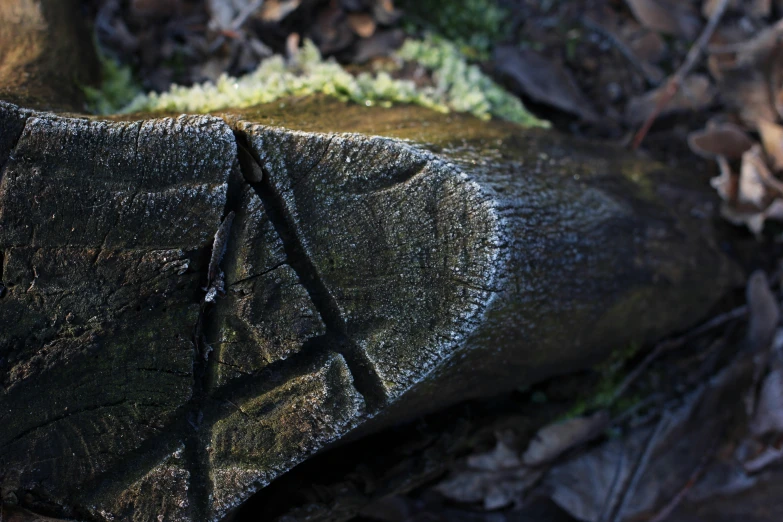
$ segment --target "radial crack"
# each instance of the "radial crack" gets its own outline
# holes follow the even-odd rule
[[[375,411],[387,403],[389,398],[378,375],[367,356],[353,341],[347,333],[346,325],[336,301],[328,290],[313,262],[307,254],[292,222],[290,213],[262,163],[250,146],[244,133],[234,131],[240,153],[240,162],[245,179],[261,200],[268,217],[282,241],[289,264],[296,273],[319,313],[326,327],[333,349],[344,357],[353,376],[356,389],[363,395],[369,411]]]

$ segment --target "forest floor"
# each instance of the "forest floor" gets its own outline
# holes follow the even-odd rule
[[[435,91],[445,82],[438,73],[400,58],[405,43],[434,38],[452,43],[470,65],[520,99],[533,114],[561,131],[590,139],[617,143],[709,182],[716,190],[715,219],[726,251],[749,273],[747,288],[699,327],[652,347],[636,347],[590,373],[571,377],[575,386],[593,390],[576,408],[557,409],[572,400],[567,379],[544,383],[496,401],[468,406],[473,412],[491,409],[481,430],[472,430],[448,471],[403,494],[387,497],[366,508],[358,521],[465,521],[778,520],[783,508],[783,330],[779,325],[783,274],[783,179],[783,0],[430,0],[84,0],[84,11],[92,20],[108,72],[103,90],[92,93],[97,110],[117,109],[143,91],[165,92],[174,84],[189,86],[252,73],[273,56],[295,65],[305,41],[312,41],[324,59],[333,59],[352,75],[386,73],[392,79]],[[547,404],[554,421],[529,442],[521,419],[533,406]],[[422,421],[455,425],[467,406]],[[438,98],[453,111],[460,100]],[[505,117],[489,106],[486,116]]]

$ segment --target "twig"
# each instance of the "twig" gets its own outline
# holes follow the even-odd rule
[[[246,6],[230,24],[230,28],[234,31],[238,31],[242,27],[249,16],[263,5],[264,0],[256,0],[255,2]]]
[[[698,464],[689,477],[685,484],[680,490],[649,522],[664,522],[673,512],[697,482],[706,468],[707,465],[713,457],[719,438],[716,438],[714,443],[709,447]]]
[[[661,436],[669,425],[670,417],[668,412],[664,412],[653,432],[648,439],[643,453],[638,460],[636,465],[630,482],[625,490],[621,503],[614,516],[611,522],[620,522],[629,502],[637,488],[639,483],[647,468],[652,455]]]
[[[660,84],[660,78],[653,77],[646,67],[644,62],[628,47],[624,41],[611,31],[586,15],[582,17],[582,23],[585,27],[598,33],[608,39],[612,44],[645,79],[648,84],[652,86],[656,86]]]
[[[680,347],[690,340],[721,326],[730,321],[744,317],[748,312],[748,305],[743,305],[717,316],[679,337],[659,343],[655,347],[640,364],[629,373],[621,384],[616,389],[611,402],[615,402],[642,373],[659,357],[663,354],[669,351]]]
[[[605,522],[610,514],[614,511],[616,503],[615,498],[625,464],[625,459],[626,457],[625,452],[621,447],[621,449],[612,483],[604,501],[601,513],[597,522]]]
[[[678,91],[684,79],[696,65],[703,54],[709,40],[714,32],[728,5],[728,0],[721,0],[708,22],[699,37],[689,50],[683,63],[675,72],[668,81],[656,104],[655,109],[635,136],[632,145],[632,149],[637,149],[662,111],[674,97]]]

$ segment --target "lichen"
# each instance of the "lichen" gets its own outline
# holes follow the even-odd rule
[[[432,73],[435,85],[419,87],[412,81],[393,78],[388,72],[364,73],[354,76],[333,60],[324,60],[312,42],[306,42],[295,63],[286,63],[282,57],[276,56],[264,60],[254,72],[239,78],[224,75],[215,83],[204,83],[192,87],[174,86],[166,93],[151,93],[138,96],[120,112],[126,113],[156,111],[205,113],[230,108],[244,108],[275,101],[282,98],[306,96],[321,93],[368,106],[376,105],[387,107],[397,103],[417,104],[440,112],[466,112],[483,119],[495,116],[527,126],[548,126],[547,122],[538,119],[527,111],[518,99],[505,91],[480,71],[477,66],[469,64],[453,44],[432,37],[421,41],[408,41],[397,55],[403,60],[416,62]]]

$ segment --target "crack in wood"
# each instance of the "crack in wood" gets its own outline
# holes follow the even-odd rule
[[[243,133],[235,131],[238,148],[244,152],[239,156],[243,173],[247,173],[245,180],[260,198],[269,219],[282,241],[289,265],[292,267],[319,313],[327,329],[327,337],[331,348],[344,357],[353,377],[356,390],[364,397],[369,412],[376,412],[390,401],[377,372],[373,368],[372,363],[361,348],[355,344],[348,334],[346,325],[336,301],[327,288],[313,262],[307,254],[291,220],[291,215],[263,163],[254,152]],[[259,168],[262,173],[261,181],[255,181]]]

